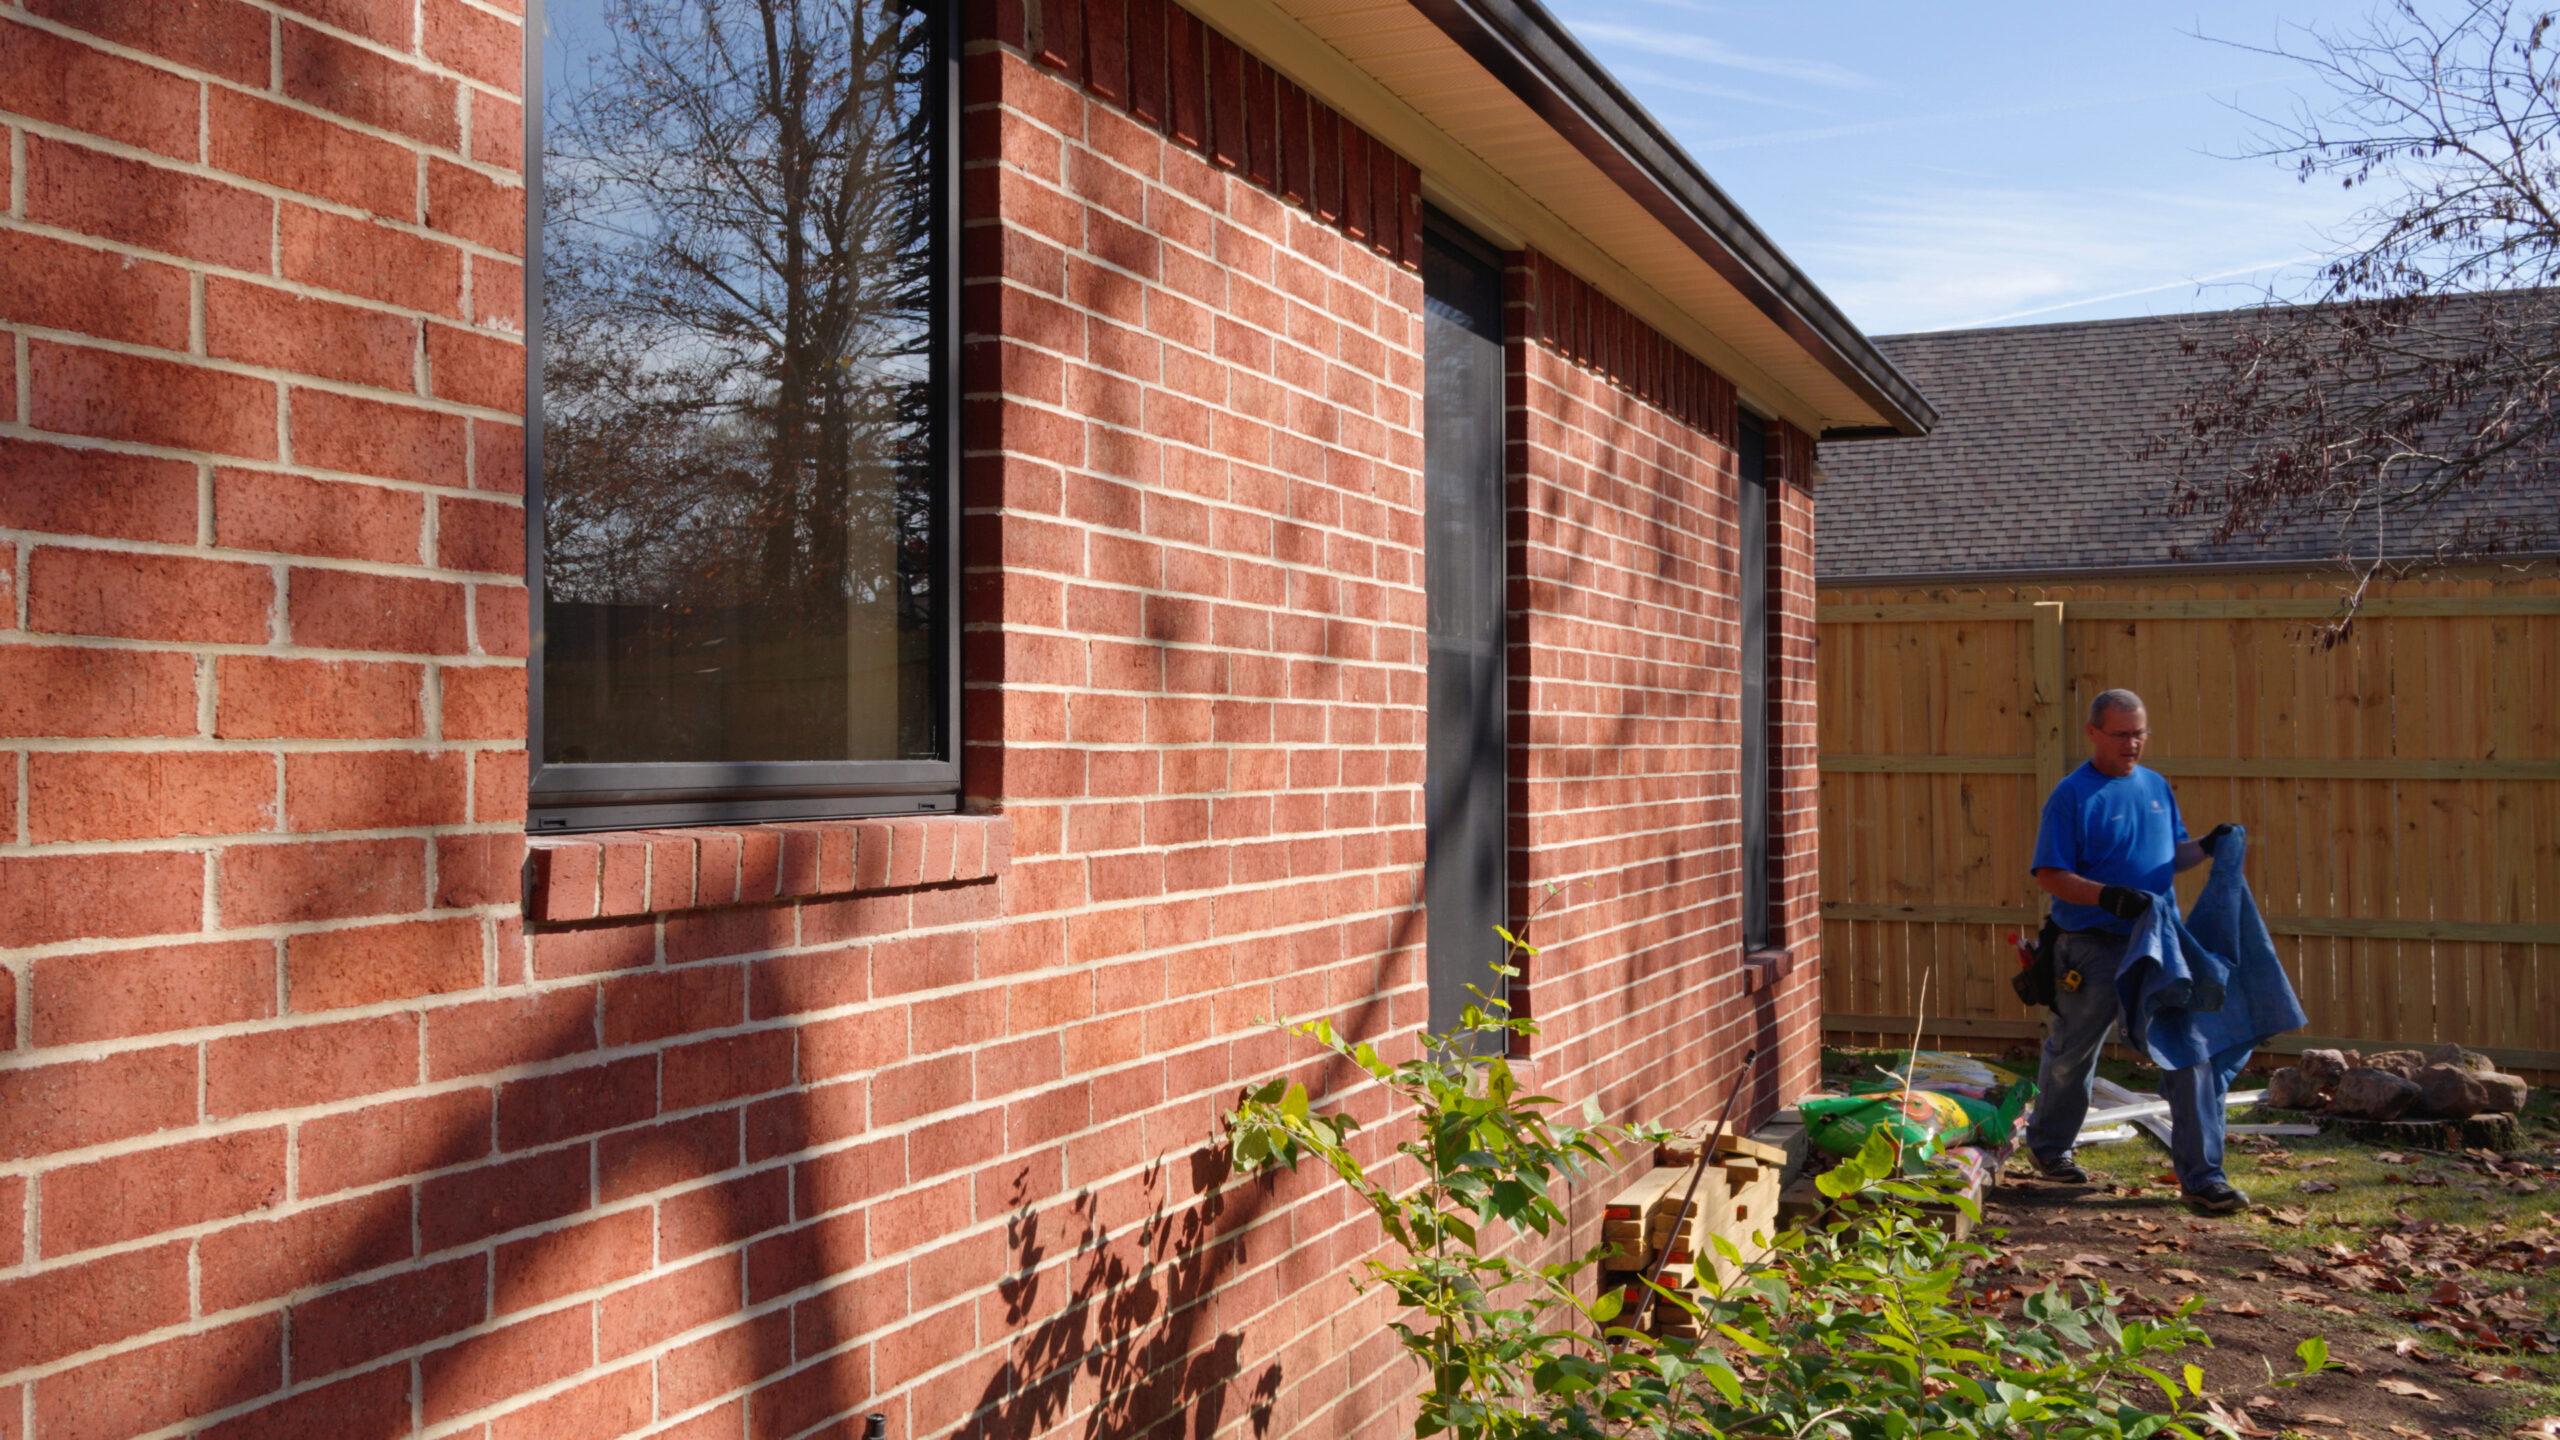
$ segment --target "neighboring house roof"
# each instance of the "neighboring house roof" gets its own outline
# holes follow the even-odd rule
[[[2227,333],[2248,312],[2228,311],[2073,323],[1880,336],[1873,342],[1939,407],[1941,422],[1929,436],[1823,444],[1816,569],[1820,579],[2275,562],[2317,563],[2337,555],[2337,537],[2324,523],[2296,524],[2262,542],[2246,537],[2212,546],[2210,517],[2164,518],[2171,474],[2169,460],[2136,458],[2193,381],[2213,367],[2211,356],[2181,354],[2181,339]],[[2467,498],[2461,513],[2553,506],[2555,490]],[[2448,502],[2428,532],[2385,536],[2392,554],[2415,553],[2433,533],[2450,534],[2458,517]]]

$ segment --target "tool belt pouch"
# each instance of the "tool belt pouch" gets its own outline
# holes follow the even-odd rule
[[[2015,970],[2010,978],[2013,990],[2023,1004],[2050,1008],[2054,1006],[2057,992],[2056,951],[2060,928],[2049,915],[2039,933],[2032,962]]]

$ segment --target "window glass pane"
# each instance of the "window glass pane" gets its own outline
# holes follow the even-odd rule
[[[1749,949],[1766,948],[1770,942],[1770,804],[1767,627],[1768,492],[1765,473],[1765,429],[1756,417],[1742,416],[1737,459],[1739,471],[1739,545],[1741,734],[1742,888],[1745,946]]]
[[[880,0],[546,0],[543,57],[542,281],[543,763],[932,759],[943,754],[935,523],[940,473],[933,438],[940,177],[932,25],[923,7]]]
[[[1428,614],[1428,696],[1426,878],[1430,1028],[1437,1033],[1454,1028],[1475,987],[1499,998],[1506,990],[1494,968],[1505,950],[1493,927],[1507,923],[1506,902],[1505,475],[1505,355],[1501,330],[1502,275],[1489,249],[1434,217],[1424,248],[1425,319],[1424,440],[1426,606]]]

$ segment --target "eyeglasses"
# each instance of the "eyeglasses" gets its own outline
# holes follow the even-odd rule
[[[2098,733],[2106,738],[2118,741],[2135,741],[2148,739],[2148,727],[2126,732],[2103,730]]]

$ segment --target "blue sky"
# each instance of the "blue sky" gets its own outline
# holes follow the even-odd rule
[[[2153,3],[1845,3],[1841,0],[1548,0],[1552,8],[1738,203],[1860,325],[1872,334],[2228,308],[2312,267],[2353,208],[2332,182],[2307,186],[2270,161],[2226,158],[2248,147],[2252,123],[2231,106],[2277,115],[2320,93],[2293,63],[2206,40],[2301,43],[2299,25],[2358,23],[2365,5],[2220,0],[2206,12]]]

